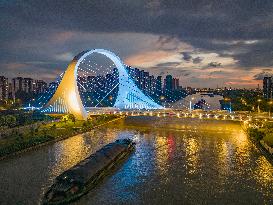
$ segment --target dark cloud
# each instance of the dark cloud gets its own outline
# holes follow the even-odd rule
[[[163,35],[159,36],[157,43],[159,48],[166,51],[173,51],[178,49],[178,44],[177,42],[178,40],[172,36],[161,36]]]
[[[194,64],[198,64],[201,63],[203,59],[200,57],[195,57],[197,58],[193,58],[192,61]]]
[[[63,62],[53,58],[53,55],[68,52],[75,54],[87,47],[104,46],[118,51],[122,49],[121,54],[125,54],[135,47],[137,43],[124,39],[124,47],[112,41],[110,46],[106,46],[104,42],[97,42],[93,39],[89,40],[78,39],[74,35],[73,40],[61,45],[49,39],[53,34],[63,32],[78,32],[82,33],[89,32],[104,32],[119,35],[119,33],[136,33],[155,34],[160,36],[158,44],[165,50],[175,50],[178,46],[169,43],[175,38],[187,43],[199,51],[208,52],[214,52],[222,56],[227,56],[236,60],[238,69],[250,69],[260,67],[273,67],[273,39],[273,0],[258,1],[248,0],[240,0],[236,1],[224,0],[219,1],[203,0],[137,0],[133,1],[117,0],[72,1],[62,0],[55,1],[49,0],[14,0],[12,1],[0,1],[0,67],[3,63],[32,61],[52,62],[54,66],[64,66]],[[182,52],[182,58],[186,61],[191,61],[197,64],[201,62],[201,57],[192,58],[191,53]]]
[[[190,61],[192,58],[191,53],[189,52],[181,52],[183,60],[188,61]]]
[[[221,66],[221,63],[217,62],[212,62],[208,63],[208,66],[211,67],[217,67]]]
[[[253,76],[253,79],[256,80],[261,80],[265,77],[273,76],[273,71],[269,72],[264,71],[262,72],[257,74]]]
[[[165,62],[167,63],[162,63],[155,65],[158,67],[175,67],[179,65],[181,63],[177,62]]]
[[[198,56],[194,58],[192,56],[191,52],[181,52],[182,56],[182,59],[188,62],[190,62],[190,61],[194,63],[194,64],[198,64],[202,62],[203,60],[204,59]]]

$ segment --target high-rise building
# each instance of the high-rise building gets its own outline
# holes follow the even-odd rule
[[[13,78],[12,81],[12,88],[13,94],[15,97],[15,93],[19,91],[22,91],[23,89],[23,78],[21,77],[15,77],[17,78]]]
[[[144,84],[145,86],[144,79],[144,70],[141,70],[140,72],[139,81],[139,85],[140,89],[144,90]]]
[[[95,80],[95,76],[88,76],[87,79],[87,91],[90,92],[94,89]]]
[[[45,93],[47,89],[47,83],[45,81],[41,80],[35,80],[34,87],[34,93],[41,94],[41,93]]]
[[[34,86],[35,84],[33,79],[31,78],[23,78],[23,84],[22,82],[23,87],[22,87],[23,89],[22,90],[27,93],[32,93],[34,90]]]
[[[86,86],[87,78],[83,76],[78,76],[77,79],[79,91],[81,92],[86,90]]]
[[[13,94],[13,89],[12,82],[9,82],[8,89],[8,97],[9,99],[13,99],[14,100],[15,99],[15,95],[13,95],[14,93]]]
[[[140,70],[137,68],[135,68],[134,71],[135,81],[137,86],[140,87]]]
[[[158,96],[162,95],[162,76],[158,76],[156,79],[156,95]]]
[[[149,72],[144,72],[143,79],[144,77],[143,84],[144,82],[143,89],[146,94],[147,92],[148,94],[149,88]]]
[[[51,84],[50,82],[47,90],[50,92],[48,93],[54,93],[57,89],[59,84],[56,82],[51,82]]]
[[[47,89],[47,84],[45,81],[41,80],[33,80],[32,78],[28,78],[16,77],[17,78],[13,78],[11,83],[10,84],[9,94],[10,98],[14,99],[19,96],[17,96],[18,92],[22,92],[32,94],[38,94],[45,93]]]
[[[173,77],[171,75],[167,75],[165,79],[164,85],[164,89],[165,93],[169,93],[169,92],[173,91]]]
[[[263,90],[264,98],[267,99],[272,99],[273,95],[273,81],[272,77],[264,77],[263,82]]]
[[[173,85],[172,86],[173,90],[175,90],[179,88],[179,79],[177,78],[173,78]]]
[[[4,100],[8,99],[9,89],[8,78],[4,77],[5,76],[0,76],[0,100]]]
[[[133,68],[130,67],[132,66],[126,66],[126,69],[129,75],[132,79],[134,79],[134,75],[135,73]]]

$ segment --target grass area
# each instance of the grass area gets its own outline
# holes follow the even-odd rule
[[[248,128],[248,130],[247,130],[250,136],[257,141],[263,140],[271,147],[273,147],[273,124],[272,122],[268,122],[270,123],[266,123],[262,128]]]
[[[110,121],[118,117],[117,116],[111,115],[101,115],[92,118],[85,121],[67,120],[45,124],[35,128],[33,127],[26,129],[20,130],[15,128],[10,135],[0,140],[0,158],[13,153],[50,141],[63,139],[78,134],[86,132],[92,129],[96,126]]]
[[[36,122],[40,122],[53,120],[57,118],[55,118],[51,117],[42,113],[35,111],[31,111],[27,112],[22,110],[3,110],[5,111],[0,111],[0,131],[3,130],[10,128],[21,127],[21,126],[30,125]]]
[[[268,135],[267,133],[263,139],[270,147],[273,147],[273,133],[268,133]]]

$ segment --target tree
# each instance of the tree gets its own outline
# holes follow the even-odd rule
[[[32,137],[35,133],[35,129],[34,126],[30,126],[29,130],[30,128],[30,134]]]
[[[87,122],[83,122],[82,126],[84,131],[87,131],[88,129],[88,123]]]
[[[68,115],[64,115],[62,118],[62,121],[66,124],[68,120],[69,116]]]
[[[0,126],[6,126],[6,120],[5,116],[1,116],[0,119]]]
[[[75,116],[73,114],[69,114],[68,117],[69,121],[70,119],[75,125],[76,120]]]
[[[15,127],[16,125],[16,117],[12,115],[7,115],[5,118],[6,125],[10,127]]]

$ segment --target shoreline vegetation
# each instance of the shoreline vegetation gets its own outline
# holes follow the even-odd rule
[[[271,122],[267,122],[267,123],[256,125],[258,124],[252,124],[244,125],[243,127],[250,139],[257,147],[262,153],[270,162],[273,166],[273,123]]]
[[[38,126],[29,126],[24,129],[19,129],[15,128],[7,137],[0,139],[0,160],[18,154],[22,152],[28,151],[47,144],[55,142],[80,134],[90,131],[93,129],[103,125],[122,118],[122,116],[109,115],[105,115],[95,116],[90,118],[86,121],[77,121],[73,115],[64,115],[61,120],[50,123],[45,123]]]

